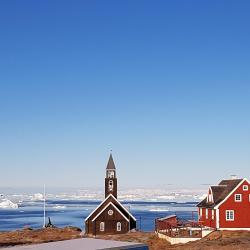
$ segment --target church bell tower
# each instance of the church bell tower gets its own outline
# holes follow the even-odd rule
[[[117,197],[117,185],[116,170],[112,155],[111,153],[110,155],[106,169],[105,187],[105,198],[110,194],[112,194],[116,199]]]

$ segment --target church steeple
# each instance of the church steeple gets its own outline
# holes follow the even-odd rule
[[[115,170],[116,169],[115,166],[112,155],[112,153],[110,153],[110,155],[106,169],[107,170]]]
[[[112,152],[110,155],[106,169],[105,187],[105,198],[110,194],[112,194],[116,199],[117,197],[117,182],[116,173],[116,169],[112,155]]]

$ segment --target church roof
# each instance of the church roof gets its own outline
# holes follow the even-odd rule
[[[128,218],[132,218],[135,222],[136,220],[136,218],[131,214],[129,210],[125,207],[111,194],[110,194],[98,205],[100,206],[97,206],[95,210],[93,210],[85,220],[86,221],[93,215],[94,215],[95,212],[103,207],[107,200],[110,200],[109,204],[111,202],[114,207],[115,205],[116,209],[117,209],[122,213],[123,213],[124,216]]]
[[[113,169],[117,169],[115,167],[114,161],[111,153],[110,155],[106,169],[111,169],[109,170]]]

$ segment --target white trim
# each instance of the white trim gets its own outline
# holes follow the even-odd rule
[[[110,194],[100,203],[101,204],[97,206],[95,210],[93,210],[85,220],[86,222],[93,214],[94,213],[95,213],[97,209],[99,209],[104,203],[108,198],[113,197],[113,199],[115,199],[118,204],[127,212],[132,219],[136,221],[135,217],[118,201],[112,194]]]
[[[235,231],[240,230],[243,231],[241,230],[245,231],[243,230],[248,231],[250,231],[250,228],[217,228],[220,230],[228,230],[232,231],[230,230]]]
[[[208,219],[208,208],[206,208],[205,213],[205,219]]]
[[[234,195],[234,201],[237,202],[242,202],[242,194],[238,194],[238,193]],[[238,196],[240,199],[239,200],[235,198]]]
[[[209,187],[208,196],[207,196],[207,203],[214,203],[214,199],[213,199],[213,192],[211,186]],[[211,200],[209,200],[209,197],[211,197]],[[209,192],[209,191],[211,191]],[[209,193],[211,193],[209,194]]]
[[[234,210],[226,210],[225,213],[226,221],[234,221],[235,215],[233,214],[235,214]],[[232,214],[232,219],[231,217]]]
[[[95,216],[92,220],[92,222],[96,220],[111,204],[114,208],[115,209],[123,216],[123,218],[129,222],[129,219],[123,215],[119,209],[111,202],[110,202]]]
[[[123,205],[118,201],[120,200],[118,200],[111,194],[110,194],[117,202],[129,215],[135,222],[136,220],[136,219]]]
[[[239,187],[240,185],[241,187],[242,183],[246,181],[250,184],[250,182],[245,178],[243,179],[242,180],[228,195],[223,199],[225,200],[223,200],[218,204],[214,207],[215,209],[219,208],[219,206],[225,202]]]
[[[215,214],[214,209],[211,209],[211,218],[213,221],[215,217],[214,214]]]
[[[218,230],[219,226],[219,209],[215,209],[216,213],[216,227]]]
[[[96,209],[93,210],[85,220],[86,222],[95,211],[96,213],[96,211],[108,198],[113,194],[109,194],[96,208]]]

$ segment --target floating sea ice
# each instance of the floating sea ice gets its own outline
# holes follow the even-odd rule
[[[169,210],[170,209],[162,208],[153,208],[148,210],[151,212],[168,212]]]
[[[33,195],[31,200],[36,201],[43,200],[43,194],[39,193],[37,193]]]
[[[0,208],[5,209],[12,208],[13,209],[17,209],[18,208],[18,204],[13,203],[12,201],[5,199],[3,199],[0,203]]]
[[[65,209],[67,207],[65,206],[57,205],[52,208],[56,209]]]

